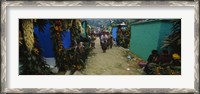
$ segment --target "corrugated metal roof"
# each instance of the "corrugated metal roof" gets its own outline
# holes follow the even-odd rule
[[[146,23],[150,22],[161,21],[163,19],[146,19],[144,20],[143,20],[131,23],[130,25],[133,25]]]

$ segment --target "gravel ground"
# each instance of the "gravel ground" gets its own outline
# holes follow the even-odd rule
[[[81,72],[76,71],[75,75],[143,75],[144,73],[140,67],[134,61],[128,60],[127,55],[127,50],[123,48],[119,47],[115,47],[115,46],[111,49],[107,49],[105,54],[102,50],[101,48],[99,39],[97,38],[95,41],[96,45],[96,49],[95,47],[90,54],[91,54],[88,59],[86,63],[87,63],[86,68]]]

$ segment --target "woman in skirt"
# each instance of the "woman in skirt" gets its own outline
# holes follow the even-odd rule
[[[107,36],[105,31],[104,31],[102,36],[101,34],[101,43],[102,45],[101,46],[104,53],[105,53],[107,48],[107,44],[108,36]]]

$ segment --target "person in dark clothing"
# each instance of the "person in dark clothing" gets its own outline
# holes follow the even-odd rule
[[[169,54],[168,50],[163,50],[161,56],[160,55],[160,60],[159,60],[161,65],[166,65],[170,63],[172,59],[170,55]]]
[[[103,33],[103,31],[100,31],[99,34],[100,44],[102,47],[101,37]]]
[[[120,27],[117,32],[117,39],[116,37],[117,46],[121,46],[123,37],[122,33],[122,29]]]
[[[107,36],[105,31],[104,31],[102,36],[101,37],[101,46],[104,53],[106,52],[107,46],[108,36]]]
[[[91,36],[91,48],[95,48],[95,41],[96,39],[94,31],[92,31]]]
[[[181,66],[181,59],[179,54],[175,53],[173,54],[172,55],[172,59],[171,66]]]
[[[151,66],[150,68],[151,64],[156,63],[156,65],[159,61],[159,55],[157,50],[152,50],[151,54],[149,56],[147,61],[148,61],[144,69],[144,71],[148,74],[153,74],[153,70],[151,70]]]
[[[158,63],[159,62],[159,58],[158,51],[157,50],[153,50],[151,54],[151,56],[150,54],[147,61],[149,62],[147,63]]]
[[[110,42],[109,41],[110,44],[110,48],[112,48],[114,39],[113,38],[111,35],[109,40]]]
[[[172,59],[168,51],[169,50],[163,50],[160,56],[159,62],[160,64],[159,65],[164,69],[160,70],[160,74],[165,75],[169,74],[169,70],[171,61]]]

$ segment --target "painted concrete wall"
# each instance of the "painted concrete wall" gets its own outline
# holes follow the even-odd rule
[[[51,27],[50,23],[47,23],[44,28],[44,32],[39,32],[39,30],[38,26],[35,26],[34,28],[34,32],[37,38],[38,38],[39,46],[41,47],[42,51],[42,56],[47,57],[54,57],[53,45],[52,42],[50,32],[50,25]]]
[[[159,36],[158,46],[157,49],[160,50],[161,46],[162,48],[163,42],[167,36],[171,33],[172,29],[172,23],[166,21],[162,21],[161,24]]]
[[[116,40],[117,36],[117,33],[118,27],[112,27],[112,36],[114,40]],[[116,42],[117,41],[115,41],[115,42]]]
[[[129,48],[131,52],[132,52],[144,60],[147,60],[149,55],[150,55],[152,50],[154,49],[156,50],[160,50],[161,45],[162,46],[164,38],[168,35],[169,35],[170,30],[172,25],[168,22],[159,21],[155,21],[153,22],[148,22],[144,23],[134,24],[131,26],[131,33],[130,48]]]
[[[34,28],[34,32],[37,38],[38,38],[39,46],[41,47],[42,51],[42,56],[47,57],[45,58],[50,58],[56,56],[53,54],[55,54],[53,49],[53,45],[50,32],[50,25],[51,27],[50,23],[47,23],[44,28],[44,32],[39,32],[39,30],[38,26],[35,26]],[[69,32],[63,32],[62,37],[63,41],[62,39],[63,47],[65,48],[69,48],[71,44],[71,33]]]

